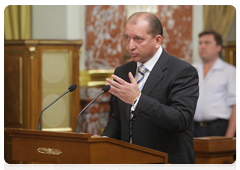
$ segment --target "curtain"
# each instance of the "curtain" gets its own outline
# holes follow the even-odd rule
[[[236,15],[236,8],[230,5],[205,5],[204,8],[204,30],[212,29],[216,31],[222,35],[223,41],[224,41],[227,35],[230,28],[235,15]]]
[[[9,5],[11,6],[7,6],[4,11],[4,39],[7,40],[13,40],[30,39],[31,37],[31,6],[29,5]]]

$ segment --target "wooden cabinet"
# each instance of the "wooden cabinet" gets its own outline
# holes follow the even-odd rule
[[[218,164],[233,163],[235,162],[236,150],[236,138],[218,137],[213,137],[215,136],[211,137],[200,137],[194,138],[194,147],[196,162],[198,164]]]
[[[236,42],[224,42],[223,44],[223,48],[222,53],[223,51],[224,60],[228,63],[234,65],[236,68]]]
[[[4,41],[4,127],[31,129],[37,129],[38,125],[38,118],[41,110],[66,91],[70,85],[75,84],[78,86],[76,90],[65,95],[43,113],[42,118],[42,126],[43,130],[66,131],[74,131],[76,127],[76,119],[80,110],[79,83],[79,60],[82,42],[81,40],[68,41],[66,40],[21,40],[11,41]],[[7,155],[11,144],[7,135],[5,135],[5,160],[11,164],[10,156]]]

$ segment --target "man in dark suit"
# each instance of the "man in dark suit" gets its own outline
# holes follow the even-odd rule
[[[109,92],[114,95],[113,100],[113,112],[102,135],[139,145],[167,153],[169,157],[169,163],[195,163],[195,155],[193,145],[193,137],[192,132],[194,114],[198,97],[198,75],[196,69],[188,63],[170,55],[161,47],[163,31],[161,23],[155,15],[141,12],[133,14],[128,20],[126,26],[125,34],[129,52],[131,56],[132,61],[121,66],[116,69],[112,77],[115,81],[109,79],[105,80],[111,85]],[[138,69],[142,64],[145,69]]]

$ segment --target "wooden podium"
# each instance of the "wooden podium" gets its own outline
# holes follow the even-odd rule
[[[197,138],[194,138],[194,146],[196,162],[198,164],[222,164],[227,163],[225,164],[233,163],[235,160],[234,156],[236,155],[236,138],[216,137],[201,137]]]
[[[82,133],[68,133],[52,132],[32,130],[20,129],[6,129],[6,132],[9,133],[12,138],[12,156],[13,160],[17,160],[30,162],[41,163],[69,164],[120,164],[163,163],[168,163],[168,154],[136,145],[110,138],[104,137],[95,137],[90,134]]]

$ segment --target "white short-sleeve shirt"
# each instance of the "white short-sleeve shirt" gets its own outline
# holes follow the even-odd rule
[[[229,64],[218,58],[212,67],[204,78],[203,68],[203,64],[194,65],[198,71],[199,79],[199,97],[194,118],[194,121],[209,121],[214,120],[219,118],[229,120],[232,110],[232,106],[236,104],[236,68]]]

